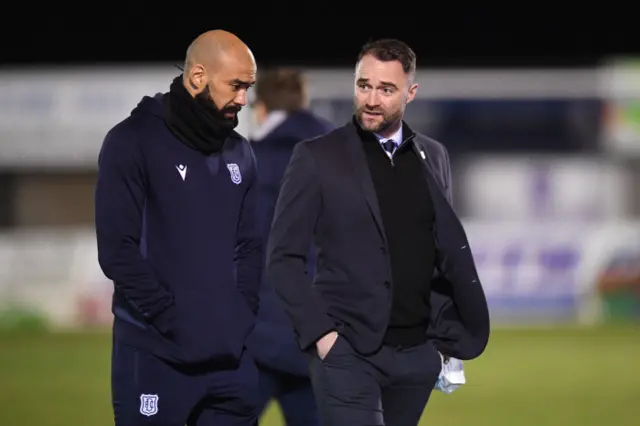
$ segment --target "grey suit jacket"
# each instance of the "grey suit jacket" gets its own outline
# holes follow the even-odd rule
[[[351,122],[325,135],[297,144],[285,174],[276,207],[267,249],[267,272],[284,304],[302,351],[310,349],[319,338],[331,330],[337,330],[362,354],[374,353],[380,348],[390,315],[392,280],[386,240],[381,215],[362,144],[355,123]],[[415,133],[405,124],[403,134],[409,138],[415,152],[422,160],[424,177],[430,188],[436,212],[434,231],[436,238],[436,267],[431,294],[432,315],[428,335],[442,354],[465,360],[475,358],[483,352],[488,342],[490,327],[487,303],[476,269],[464,229],[451,205],[451,181],[448,155],[444,146],[432,139]],[[316,274],[312,278],[305,273],[305,263],[309,245],[316,244],[317,256]]]

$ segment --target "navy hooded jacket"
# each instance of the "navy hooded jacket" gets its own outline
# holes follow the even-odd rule
[[[280,112],[274,112],[263,130],[268,129],[262,135],[251,138],[252,146],[258,163],[258,180],[257,201],[261,234],[265,245],[268,238],[281,183],[295,145],[303,140],[313,138],[328,132],[334,128],[329,122],[309,111],[303,110],[290,115]],[[296,343],[291,323],[284,311],[282,303],[275,293],[273,285],[263,276],[260,293],[260,305],[257,324],[250,338],[248,346],[258,363],[275,370],[305,377],[308,373],[308,363]],[[313,248],[310,248],[311,254],[308,263],[308,271],[311,275],[315,271]]]
[[[106,276],[114,282],[113,310],[114,316],[114,338],[150,351],[160,357],[181,364],[212,362],[235,365],[245,347],[245,340],[253,327],[258,306],[259,284],[263,266],[263,245],[256,223],[256,163],[250,144],[235,131],[227,138],[221,151],[207,156],[181,143],[165,125],[162,94],[144,98],[129,116],[109,131],[100,150],[98,176],[95,194],[95,221],[100,266]]]

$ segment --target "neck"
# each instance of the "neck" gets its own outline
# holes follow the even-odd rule
[[[399,130],[402,125],[402,120],[397,120],[399,121],[395,122],[386,129],[378,134],[383,137],[387,138],[393,135]]]

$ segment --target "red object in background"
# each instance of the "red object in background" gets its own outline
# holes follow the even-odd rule
[[[82,295],[77,298],[77,321],[80,326],[89,327],[111,325],[113,317],[111,310],[111,293],[104,292],[103,294],[98,293],[89,295]]]

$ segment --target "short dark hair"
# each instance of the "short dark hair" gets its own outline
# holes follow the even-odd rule
[[[369,42],[362,47],[358,57],[358,62],[360,62],[365,55],[372,55],[380,61],[388,62],[389,61],[396,61],[400,62],[405,73],[406,74],[414,74],[416,70],[416,53],[405,43],[396,39],[382,39]]]
[[[260,72],[256,84],[256,96],[255,100],[263,103],[268,111],[283,110],[289,113],[293,113],[304,108],[306,99],[306,82],[301,71],[295,69],[282,67],[270,69]]]

